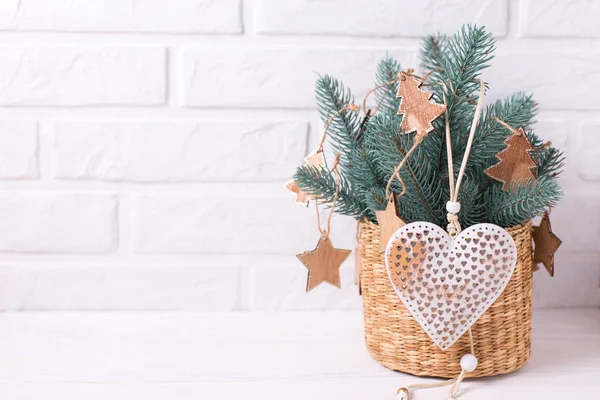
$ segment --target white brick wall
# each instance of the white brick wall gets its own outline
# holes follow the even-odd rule
[[[388,51],[406,66],[417,66],[418,36],[430,32],[455,30],[463,20],[485,24],[498,37],[498,57],[484,77],[490,84],[489,101],[517,90],[533,91],[542,109],[537,127],[539,133],[567,151],[570,160],[562,180],[567,197],[552,215],[555,229],[564,241],[553,280],[540,270],[535,279],[535,302],[538,307],[600,306],[600,169],[598,162],[600,139],[600,2],[592,0],[444,0],[440,1],[278,0],[7,0],[0,3],[0,289],[0,310],[295,310],[358,309],[361,304],[352,281],[353,259],[342,266],[343,291],[325,286],[304,294],[306,271],[294,255],[315,245],[318,238],[313,210],[295,206],[281,185],[316,142],[321,131],[314,104],[313,83],[317,72],[334,74],[349,84],[359,98],[371,87],[376,61]],[[351,219],[335,217],[333,239],[337,246],[353,249],[355,224]]]

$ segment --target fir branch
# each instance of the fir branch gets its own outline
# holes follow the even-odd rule
[[[378,107],[380,111],[389,112],[397,112],[400,104],[400,100],[397,96],[398,80],[398,74],[401,70],[400,63],[388,55],[380,61],[377,67],[375,86],[379,88],[375,90],[375,95]],[[394,82],[391,84],[388,82]]]
[[[458,215],[461,226],[466,227],[479,223],[485,222],[486,218],[486,205],[480,188],[478,184],[467,176],[465,176],[459,193],[458,200],[461,205],[461,209]]]
[[[493,36],[482,27],[467,25],[451,38],[444,36],[428,36],[422,40],[421,61],[423,66],[430,75],[429,79],[435,99],[439,102],[443,102],[443,92],[447,90],[446,100],[452,134],[453,148],[458,150],[465,147],[476,103],[478,97],[472,94],[480,89],[477,79],[483,69],[489,66],[488,62],[493,58],[494,44]],[[435,122],[436,132],[443,135],[445,122],[442,117]],[[442,159],[445,157],[442,152],[440,159],[441,167],[444,168],[445,164]]]
[[[512,126],[530,129],[538,109],[530,96],[519,93],[487,107],[476,131],[473,146],[459,198],[462,205],[459,217],[463,227],[482,222],[492,222],[502,226],[518,225],[540,214],[562,196],[556,178],[564,164],[564,156],[561,151],[549,146],[532,133],[527,133],[534,150],[531,154],[538,166],[538,179],[530,185],[513,185],[511,193],[502,191],[501,185],[485,175],[483,170],[497,162],[495,155],[505,148],[505,140],[511,133],[492,118],[497,117]],[[411,146],[414,135],[400,135],[402,117],[397,115],[399,102],[396,96],[397,82],[393,85],[385,85],[374,91],[380,112],[368,119],[362,121],[358,112],[341,111],[331,122],[328,138],[335,152],[341,155],[340,167],[341,183],[339,201],[335,210],[343,214],[375,221],[375,211],[386,207],[385,188],[390,175]],[[462,159],[477,99],[479,84],[476,79],[492,58],[494,43],[492,36],[479,27],[467,26],[453,36],[429,36],[423,40],[421,54],[422,64],[430,73],[428,83],[436,101],[442,102],[444,84],[448,91],[447,100],[456,172]],[[406,221],[429,221],[442,226],[446,225],[445,204],[448,199],[447,165],[445,157],[444,117],[434,121],[435,130],[427,135],[400,172],[407,191],[398,199],[398,211]],[[320,115],[324,124],[336,113],[354,100],[351,93],[336,79],[324,74],[317,79],[316,92]],[[325,203],[331,204],[335,191],[335,179],[326,171],[303,166],[297,170],[296,180],[302,189],[318,197]],[[377,85],[397,79],[400,63],[388,56],[378,64],[376,80]],[[391,189],[400,193],[401,185],[394,179]]]
[[[319,202],[330,206],[333,202],[335,196],[336,186],[335,180],[329,171],[323,168],[317,168],[310,166],[304,165],[297,168],[294,178],[301,190],[311,195],[319,198]],[[341,175],[338,196],[335,209],[340,214],[354,217],[358,219],[367,215],[366,205],[357,198],[348,181]]]
[[[438,223],[444,218],[444,196],[448,197],[445,192],[442,178],[429,162],[429,158],[424,155],[423,147],[427,146],[428,135],[408,159],[400,172],[402,178],[406,186],[405,194],[399,199],[399,203],[416,208],[415,212],[420,216],[420,220]],[[387,183],[393,172],[413,144],[413,135],[400,134],[400,126],[401,120],[398,116],[385,113],[381,113],[372,118],[367,142],[365,144],[367,153],[375,165],[383,182]],[[398,193],[402,190],[398,180],[393,180],[392,189]]]
[[[500,124],[495,118],[497,118],[516,128],[523,126],[527,131],[535,121],[535,117],[538,111],[537,104],[533,101],[532,96],[521,93],[516,93],[503,100],[499,100],[487,107],[476,130],[474,138],[471,153],[467,165],[471,169],[484,169],[496,163],[497,159],[495,157],[497,153],[503,150],[506,146],[504,142],[512,133],[505,127]],[[462,143],[458,148],[452,148],[455,154],[454,159],[454,163],[458,166],[462,161],[466,143]]]
[[[546,176],[557,177],[563,170],[565,163],[565,159],[564,152],[549,145],[532,132],[527,132],[527,135],[530,142],[534,149],[531,153],[532,156],[536,162],[537,166],[537,178]]]
[[[556,180],[548,177],[543,177],[533,182],[517,183],[511,185],[508,192],[503,191],[500,185],[492,185],[485,194],[488,218],[491,222],[504,227],[517,226],[533,218],[542,214],[557,203],[562,196],[562,193]]]
[[[345,110],[340,112],[348,103],[354,103],[354,98],[351,92],[338,80],[328,75],[323,75],[318,78],[316,82],[316,96],[319,113],[324,124],[325,124],[335,115],[329,126],[328,133],[328,138],[335,152],[341,155],[343,165],[343,160],[348,158],[351,151],[355,148],[356,140],[360,127],[359,113]]]
[[[398,213],[404,221],[408,223],[422,220],[419,205],[417,204],[412,204],[407,198],[399,197],[397,205]],[[366,201],[370,209],[377,210],[382,210],[386,208],[387,204],[387,199],[384,187],[373,187],[371,190],[371,196]]]

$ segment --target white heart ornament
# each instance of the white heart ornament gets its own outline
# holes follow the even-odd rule
[[[385,263],[392,286],[408,310],[431,338],[442,350],[446,350],[460,338],[494,302],[506,287],[515,268],[517,256],[516,246],[511,236],[502,228],[493,224],[477,224],[465,229],[453,239],[439,226],[426,222],[413,222],[402,227],[390,238],[385,253]]]

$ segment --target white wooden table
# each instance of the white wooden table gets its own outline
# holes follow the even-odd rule
[[[314,400],[327,399],[394,399],[398,386],[417,382],[421,379],[387,370],[371,359],[364,346],[361,315],[356,313],[211,314],[188,313],[0,313],[0,400],[31,399],[41,400],[198,399]],[[536,310],[534,319],[533,356],[523,369],[508,376],[465,381],[460,399],[590,399],[600,397],[600,310]],[[414,392],[414,399],[444,399],[447,388]]]

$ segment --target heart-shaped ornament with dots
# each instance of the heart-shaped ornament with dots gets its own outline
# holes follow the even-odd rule
[[[516,264],[516,246],[511,236],[501,227],[491,224],[477,224],[465,229],[453,239],[439,226],[425,222],[413,222],[402,227],[389,239],[385,254],[385,261],[391,283],[399,297],[412,315],[436,344],[443,350],[447,349],[459,339],[496,300],[508,284]]]

